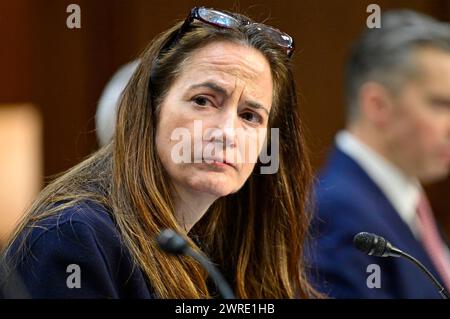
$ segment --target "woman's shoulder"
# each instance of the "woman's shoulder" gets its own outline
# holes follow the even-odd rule
[[[59,235],[59,239],[69,238],[76,234],[77,239],[82,240],[81,236],[94,237],[100,239],[104,237],[108,240],[104,241],[111,244],[116,243],[120,243],[120,235],[112,217],[111,211],[101,204],[86,200],[67,207],[63,207],[58,211],[32,224],[26,226],[28,229],[27,242],[30,247],[43,236],[55,233]],[[55,206],[66,205],[62,203]]]
[[[142,273],[135,265],[128,250],[123,243],[119,232],[111,216],[110,211],[101,205],[90,202],[81,202],[66,208],[33,224],[28,226],[29,229],[19,236],[11,247],[9,256],[14,262],[16,271],[22,278],[31,296],[39,298],[116,298],[129,297],[142,298],[151,297]]]

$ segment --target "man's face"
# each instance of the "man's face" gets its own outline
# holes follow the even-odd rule
[[[448,175],[450,166],[450,53],[433,49],[423,49],[417,52],[417,59],[420,68],[421,74],[417,79],[409,81],[393,99],[393,106],[389,115],[385,135],[388,141],[388,151],[392,156],[393,161],[408,174],[416,177],[425,182],[443,178]]]

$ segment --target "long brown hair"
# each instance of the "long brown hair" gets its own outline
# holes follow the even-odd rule
[[[111,142],[47,186],[25,216],[12,238],[11,243],[21,233],[30,229],[39,221],[86,200],[97,202],[109,210],[134,260],[146,276],[156,295],[162,298],[210,298],[207,276],[198,263],[190,257],[167,255],[158,248],[154,237],[164,228],[172,228],[183,233],[173,214],[172,187],[156,151],[155,140],[158,117],[158,108],[172,84],[193,52],[214,41],[231,41],[256,48],[266,57],[271,67],[274,86],[274,97],[269,126],[279,128],[279,169],[276,174],[266,175],[259,174],[260,163],[256,164],[254,171],[245,184],[237,193],[218,199],[189,233],[188,242],[196,249],[200,250],[194,236],[202,243],[202,248],[222,270],[239,298],[274,298],[313,297],[318,296],[306,279],[303,261],[303,247],[310,219],[306,210],[312,176],[303,136],[302,124],[291,63],[285,52],[254,28],[244,27],[238,30],[220,29],[194,22],[187,32],[166,52],[160,52],[164,44],[180,27],[179,23],[155,39],[144,51],[140,58],[140,63],[122,96],[117,117],[115,136]]]

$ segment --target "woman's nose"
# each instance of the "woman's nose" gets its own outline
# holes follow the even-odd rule
[[[218,130],[215,135],[219,135],[226,146],[236,146],[236,130],[239,124],[239,118],[237,113],[236,108],[228,108],[222,112],[217,116],[215,126]]]

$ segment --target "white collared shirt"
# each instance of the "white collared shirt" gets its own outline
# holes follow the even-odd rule
[[[340,131],[336,137],[336,144],[339,150],[340,150],[357,162],[381,190],[398,213],[402,219],[410,228],[416,238],[420,239],[416,224],[416,210],[423,190],[418,180],[414,178],[406,176],[402,171],[373,150],[368,146],[364,144],[348,131]]]

